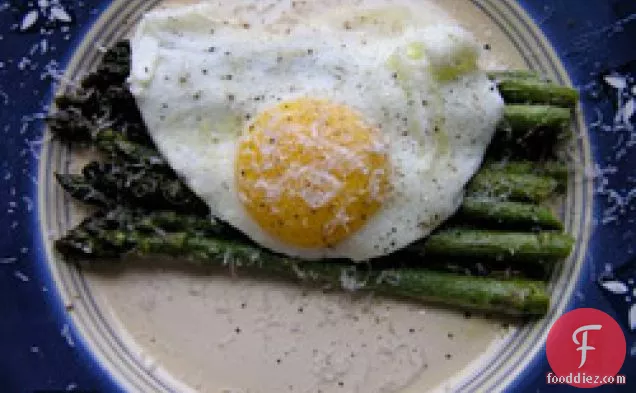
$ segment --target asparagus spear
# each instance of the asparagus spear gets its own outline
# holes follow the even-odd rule
[[[148,169],[164,171],[169,169],[169,165],[157,149],[152,146],[140,144],[129,140],[122,134],[112,129],[105,129],[96,133],[94,137],[94,142],[101,150],[111,153],[114,159],[120,159],[136,166],[145,167]]]
[[[113,200],[87,182],[83,175],[71,174],[55,174],[57,180],[61,187],[74,198],[88,204],[103,207],[112,206],[116,203]]]
[[[508,227],[532,229],[532,228],[555,229],[563,229],[563,225],[559,219],[555,217],[549,209],[541,206],[518,202],[502,201],[480,198],[469,197],[464,199],[463,203],[458,212],[458,221],[476,222],[482,224],[493,224],[499,227]]]
[[[343,265],[335,263],[303,262],[269,253],[248,244],[202,236],[186,232],[175,232],[163,234],[116,230],[104,230],[90,234],[80,226],[56,242],[57,249],[66,255],[85,258],[110,258],[124,249],[133,254],[144,256],[156,254],[175,255],[203,264],[217,266],[230,266],[235,274],[263,275],[305,283],[320,287],[366,291],[375,291],[384,295],[438,303],[473,310],[479,310],[514,315],[537,316],[545,314],[549,305],[549,297],[543,282],[526,280],[502,280],[449,274],[418,269],[384,270],[375,270],[364,265]]]
[[[118,42],[106,51],[99,66],[95,72],[88,75],[82,82],[82,87],[86,89],[91,88],[103,89],[115,85],[123,85],[130,72],[130,56],[131,52],[129,43],[126,39]]]
[[[513,174],[532,174],[551,177],[555,179],[561,184],[566,184],[569,175],[569,171],[566,164],[556,161],[545,161],[541,162],[527,161],[509,161],[491,161],[485,162],[482,166],[482,170],[496,171],[500,171]]]
[[[83,170],[84,178],[92,187],[121,204],[143,206],[149,209],[164,209],[195,213],[204,215],[208,215],[208,206],[200,199],[173,173],[147,170],[147,167],[112,163],[101,163],[94,161],[86,165]]]
[[[479,259],[490,259],[502,261],[535,262],[539,261],[550,262],[567,257],[571,251],[573,240],[570,235],[558,232],[542,232],[538,233],[516,232],[508,232],[466,229],[447,229],[435,233],[422,242],[411,246],[411,250],[430,255],[442,255],[452,257],[467,257]]]
[[[534,205],[482,198],[468,197],[464,201],[458,213],[458,222],[471,221],[483,224],[488,223],[517,228],[532,228],[561,229],[563,224],[546,208]],[[98,189],[82,175],[71,175],[57,174],[57,178],[61,185],[71,196],[83,202],[98,206],[112,206],[116,204],[112,198],[108,198],[103,192]],[[144,205],[144,199],[121,198],[125,204],[136,205]],[[183,220],[184,223],[189,221],[182,215],[174,217],[175,221]],[[188,213],[188,206],[180,206],[177,210]],[[123,191],[116,190],[108,192],[112,195]],[[176,212],[165,212],[164,214],[176,214]],[[108,183],[103,183],[100,187],[105,187]],[[184,229],[188,227],[178,227],[177,229]]]
[[[508,133],[513,136],[518,135],[526,136],[530,133],[532,133],[539,129],[544,130],[552,130],[558,133],[565,129],[570,124],[571,116],[570,109],[546,105],[537,105],[509,104],[504,106],[504,115],[502,121],[498,127],[498,131]]]
[[[508,104],[516,103],[523,104],[549,104],[569,108],[573,108],[576,104],[578,100],[578,91],[572,88],[544,82],[525,79],[504,79],[498,83],[498,89],[504,100]]]
[[[57,97],[55,101],[58,110],[46,120],[53,134],[63,140],[71,142],[88,143],[95,142],[95,135],[105,128],[112,128],[129,140],[146,145],[151,145],[150,139],[138,109],[134,98],[124,83],[129,73],[130,49],[127,41],[121,41],[107,51],[97,71],[88,75],[82,82],[81,87],[74,92]]]
[[[491,198],[538,203],[543,201],[552,195],[558,187],[558,183],[553,177],[540,176],[532,174],[520,174],[487,170],[481,170],[472,179],[467,188],[467,196],[491,197]]]

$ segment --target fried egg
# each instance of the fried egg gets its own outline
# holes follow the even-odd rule
[[[258,1],[244,1],[230,12],[221,5],[203,4],[152,11],[144,16],[131,40],[132,66],[129,84],[154,142],[175,171],[186,181],[190,188],[208,204],[213,215],[242,231],[257,243],[276,252],[305,259],[342,258],[360,261],[388,254],[428,235],[458,209],[462,200],[464,187],[478,168],[503,111],[503,101],[489,79],[477,68],[480,48],[470,34],[436,9],[419,18],[406,2],[398,7],[394,2],[376,2],[321,12],[299,12],[294,5],[261,12]]]

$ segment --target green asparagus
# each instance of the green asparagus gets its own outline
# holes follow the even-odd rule
[[[477,173],[472,179],[467,187],[467,192],[468,196],[485,197],[515,201],[539,203],[547,199],[557,190],[558,184],[557,180],[551,177],[528,174],[518,174],[484,169]]]
[[[492,224],[500,228],[521,228],[530,229],[534,228],[553,229],[564,229],[561,221],[546,207],[525,203],[495,200],[491,199],[469,197],[464,199],[458,213],[458,221],[474,222],[484,225]]]
[[[567,165],[563,163],[556,161],[533,162],[533,161],[507,161],[487,161],[482,166],[482,170],[496,171],[500,171],[508,173],[521,175],[526,174],[533,174],[541,176],[547,176],[556,179],[559,183],[564,185],[568,181],[569,171]]]
[[[115,205],[115,201],[107,196],[87,182],[83,175],[71,174],[55,174],[57,180],[61,187],[74,198],[85,203],[92,205],[103,207],[111,206]]]
[[[552,130],[558,134],[570,124],[571,116],[570,109],[546,105],[532,105],[510,104],[504,106],[504,115],[502,121],[498,127],[498,131],[508,133],[514,136],[522,135],[525,136],[538,130]]]
[[[542,232],[538,233],[516,232],[508,232],[466,229],[447,229],[436,232],[423,241],[410,246],[411,250],[430,255],[442,255],[450,257],[468,257],[478,259],[489,259],[503,261],[534,262],[550,262],[565,258],[569,255],[573,245],[573,240],[570,235],[558,232]]]
[[[483,224],[491,224],[511,228],[532,228],[561,229],[563,224],[546,208],[534,205],[496,200],[485,198],[467,197],[458,213],[457,221],[461,223],[465,221]],[[57,174],[58,180],[64,189],[73,197],[83,202],[99,206],[112,206],[116,203],[107,197],[82,175],[73,175]],[[123,198],[122,204],[139,205],[145,205],[144,199]],[[188,206],[183,206],[179,211],[188,212]],[[104,187],[111,183],[102,183],[99,187]],[[116,190],[109,193],[111,194],[121,192]],[[175,220],[179,220],[179,217],[175,216]]]
[[[97,147],[106,152],[110,153],[115,160],[120,159],[136,166],[142,166],[154,170],[169,170],[169,165],[157,149],[151,146],[137,143],[129,140],[122,134],[111,129],[104,129],[96,133],[94,137],[94,141]]]
[[[571,108],[575,106],[578,100],[578,93],[575,89],[568,87],[540,81],[517,79],[504,79],[498,83],[498,89],[504,100],[508,104],[547,104]]]
[[[377,292],[386,296],[401,297],[469,309],[513,315],[538,316],[545,314],[549,305],[549,298],[545,285],[541,281],[519,280],[499,280],[488,278],[464,276],[418,269],[375,270],[369,265],[347,265],[319,262],[302,262],[269,253],[251,245],[201,236],[186,232],[174,232],[162,234],[119,230],[103,230],[92,234],[80,227],[74,230],[56,242],[57,249],[66,255],[85,258],[113,258],[113,249],[140,256],[159,254],[178,256],[199,263],[216,266],[230,266],[234,274],[265,276],[302,282],[323,288],[327,288]]]
[[[148,170],[148,167],[113,163],[102,163],[94,161],[86,165],[82,172],[87,182],[97,190],[120,203],[144,206],[149,209],[167,209],[202,214],[208,214],[208,206],[200,199],[173,173]]]

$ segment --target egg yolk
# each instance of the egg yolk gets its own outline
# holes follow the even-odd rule
[[[261,112],[248,127],[239,142],[235,168],[239,198],[251,216],[265,231],[287,244],[308,248],[331,247],[359,229],[380,208],[388,193],[390,185],[390,167],[385,144],[379,130],[367,124],[361,116],[350,107],[325,100],[303,98],[285,102]]]

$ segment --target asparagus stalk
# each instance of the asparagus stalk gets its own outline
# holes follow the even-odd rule
[[[200,235],[211,236],[218,238],[239,240],[250,242],[245,235],[226,224],[210,216],[203,216],[192,214],[185,214],[173,211],[148,211],[142,208],[134,209],[118,207],[104,214],[88,218],[82,226],[90,228],[105,228],[125,230],[135,230],[160,234],[170,231],[186,231]]]
[[[578,100],[578,93],[575,89],[568,87],[545,82],[526,79],[503,79],[498,84],[498,89],[504,100],[508,104],[516,103],[521,104],[547,104],[569,108],[573,108],[576,104]]]
[[[131,49],[128,41],[123,40],[118,42],[112,47],[107,50],[102,59],[101,63],[98,67],[96,72],[89,74],[82,82],[82,88],[86,89],[91,88],[104,89],[110,86],[124,84],[130,72],[130,61]]]
[[[494,171],[500,171],[508,173],[521,175],[526,174],[532,174],[551,177],[555,179],[561,184],[566,184],[569,175],[569,171],[566,164],[556,161],[545,161],[541,162],[527,161],[490,161],[484,163],[482,166],[482,170]]]
[[[87,182],[83,175],[71,174],[55,174],[57,180],[61,187],[74,198],[88,204],[103,207],[112,206],[115,204],[114,200],[110,198]]]
[[[463,203],[458,212],[458,221],[474,222],[484,225],[495,225],[500,228],[505,227],[521,228],[530,229],[534,228],[555,229],[562,230],[563,226],[560,220],[554,216],[552,212],[547,207],[524,203],[469,197],[464,199]]]
[[[542,232],[538,233],[518,232],[508,232],[466,229],[447,229],[435,233],[422,242],[411,246],[411,250],[430,255],[442,255],[450,257],[468,257],[478,259],[489,259],[501,261],[534,262],[552,262],[567,257],[571,251],[574,241],[570,235],[558,232]]]
[[[467,188],[467,192],[468,196],[485,197],[515,201],[539,203],[551,196],[557,190],[558,182],[554,178],[550,177],[531,174],[520,174],[487,170],[481,170],[472,179]]]
[[[163,172],[148,170],[147,167],[112,163],[100,163],[95,161],[86,165],[83,170],[84,178],[93,188],[123,205],[130,205],[143,206],[149,209],[166,209],[208,215],[208,206],[200,199],[172,172]],[[65,175],[57,175],[62,178]]]
[[[169,170],[170,167],[158,150],[152,146],[138,143],[129,140],[122,134],[112,129],[106,129],[100,131],[95,134],[94,139],[95,144],[103,151],[111,153],[113,158],[122,160],[128,163],[154,170]]]
[[[80,143],[94,143],[96,134],[106,128],[114,129],[128,140],[147,145],[151,145],[150,139],[138,109],[134,98],[127,88],[125,81],[128,76],[130,68],[130,48],[127,41],[121,41],[107,51],[98,69],[82,80],[81,87],[74,92],[57,97],[55,101],[58,110],[46,120],[53,134],[65,141]]]
[[[512,315],[537,316],[545,314],[549,305],[549,297],[543,282],[527,280],[506,280],[456,275],[419,269],[375,270],[364,265],[343,265],[335,263],[303,262],[269,253],[251,245],[234,241],[201,236],[187,232],[173,232],[164,234],[148,233],[137,231],[107,230],[91,233],[79,227],[56,242],[56,248],[66,255],[84,258],[109,258],[124,250],[135,255],[144,256],[157,254],[176,255],[198,263],[215,266],[230,266],[234,274],[245,275],[264,275],[308,284],[325,288],[366,291],[374,291],[390,297],[402,297],[420,301],[431,302],[473,310],[480,310]]]
[[[498,127],[498,131],[507,133],[512,136],[519,135],[526,137],[537,130],[552,130],[558,133],[565,129],[570,124],[571,118],[571,114],[569,109],[547,105],[536,105],[510,104],[504,106],[504,115],[502,121]]]
[[[529,204],[473,197],[467,197],[464,201],[458,213],[458,222],[476,222],[482,224],[490,224],[507,227],[526,228],[562,229],[562,223],[546,208]],[[98,206],[115,206],[115,202],[98,189],[82,175],[74,175],[56,174],[58,181],[69,195],[82,202]],[[174,222],[188,222],[187,215],[179,215],[175,212],[162,212],[166,215],[171,214]],[[143,199],[137,199],[123,198],[126,204],[141,206],[145,204]],[[189,212],[187,206],[180,206],[179,210],[185,213]],[[122,192],[117,189],[108,193],[115,194]],[[179,226],[173,229],[184,229],[188,227]],[[108,183],[103,183],[100,187],[105,187]]]

